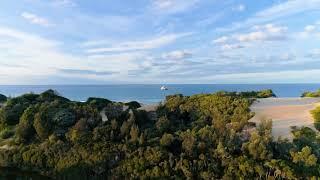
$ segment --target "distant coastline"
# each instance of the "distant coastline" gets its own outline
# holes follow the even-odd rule
[[[55,89],[63,96],[75,101],[86,101],[87,98],[92,96],[106,98],[115,101],[127,102],[132,101],[138,101],[144,104],[152,104],[161,102],[166,95],[179,94],[189,95],[205,93],[212,93],[223,90],[228,91],[257,91],[265,89],[272,89],[278,97],[300,97],[303,92],[308,91],[316,91],[320,86],[320,84],[170,84],[166,85],[169,89],[168,91],[164,92],[160,90],[161,84],[123,84],[119,85],[0,85],[0,94],[3,94],[14,97],[30,92],[41,93],[48,89]]]

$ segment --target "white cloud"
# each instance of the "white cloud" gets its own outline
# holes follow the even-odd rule
[[[276,26],[272,24],[267,24],[263,26],[254,26],[253,28],[257,30],[265,31],[271,33],[281,33],[286,32],[287,28],[288,27],[280,26]]]
[[[308,25],[304,27],[304,31],[300,32],[298,35],[302,38],[307,38],[313,36],[318,36],[317,27],[317,23],[313,23],[315,24]]]
[[[198,0],[187,0],[189,1],[183,0],[154,0],[151,7],[151,11],[161,14],[173,14],[183,12],[195,6],[196,3],[200,1]]]
[[[40,25],[46,27],[53,26],[53,24],[51,24],[48,20],[44,18],[39,16],[32,13],[27,12],[23,12],[21,15],[22,17],[31,23],[34,24]]]
[[[196,22],[195,25],[197,26],[204,27],[214,24],[219,21],[222,20],[223,20],[223,18],[226,14],[225,10],[214,14],[211,14],[207,17],[203,19]]]
[[[93,55],[88,57],[76,56],[59,51],[61,43],[43,38],[37,35],[24,32],[10,28],[0,26],[0,40],[7,39],[11,39],[6,43],[1,43],[0,46],[0,84],[34,84],[46,82],[45,79],[49,77],[54,78],[60,77],[71,78],[96,80],[101,82],[106,81],[122,80],[124,81],[128,80],[127,72],[131,70],[138,70],[141,68],[141,64],[145,64],[147,54],[141,52],[129,53],[120,53],[109,55]],[[69,70],[69,73],[65,72],[60,69]]]
[[[215,81],[213,82],[220,83],[249,83],[247,82],[254,83],[285,83],[283,82],[290,83],[298,83],[302,82],[309,83],[318,83],[319,81],[318,77],[320,76],[320,70],[318,69],[313,69],[311,70],[286,70],[275,72],[270,72],[248,73],[242,73],[224,74],[209,76],[205,76],[197,77],[197,82],[201,83],[202,82]]]
[[[116,36],[116,34],[125,32],[130,33],[135,27],[138,24],[136,16],[114,15],[104,15],[98,16],[88,15],[83,13],[79,13],[79,14],[72,15],[69,17],[64,17],[64,24],[68,30],[72,35],[77,34],[77,35],[81,35],[85,38],[87,38],[91,35],[95,37],[98,35],[103,35],[106,33],[112,33],[113,36]],[[83,28],[87,31],[85,33],[78,30]]]
[[[314,49],[310,51],[307,55],[307,57],[312,58],[320,58],[320,49]]]
[[[270,8],[260,12],[255,16],[260,17],[261,17],[268,18],[266,17],[272,18],[278,17],[276,18],[278,18],[295,14],[301,13],[306,11],[319,10],[320,8],[320,1],[318,0],[289,0],[287,1],[282,3],[274,6]]]
[[[226,44],[224,45],[220,48],[224,51],[231,50],[240,49],[244,48],[244,46],[239,44]]]
[[[130,41],[112,45],[107,47],[105,47],[91,48],[86,51],[89,53],[97,53],[114,52],[133,51],[155,49],[169,44],[174,42],[178,39],[187,36],[191,35],[191,33],[182,33],[178,34],[171,34],[165,35],[148,40],[138,41]],[[92,44],[92,42],[88,42],[85,44]]]
[[[304,28],[305,32],[311,32],[315,31],[316,27],[313,25],[309,25]]]
[[[233,23],[231,26],[217,29],[219,31],[233,31],[250,26],[254,25],[255,24],[260,24],[269,22],[283,18],[286,18],[290,16],[302,13],[307,12],[317,11],[320,10],[320,0],[288,0],[286,1],[268,8],[258,12],[253,16],[244,21]]]
[[[236,37],[238,41],[242,42],[261,41],[274,41],[283,40],[287,38],[287,33],[286,35],[287,27],[280,26],[276,26],[272,24],[266,24],[268,25],[260,26],[255,26],[254,29],[258,30],[256,31],[244,34],[240,34]]]
[[[246,10],[246,6],[242,4],[239,5],[234,7],[231,9],[234,11],[242,12]]]
[[[242,42],[247,42],[261,40],[267,39],[267,37],[266,33],[259,31],[255,32],[253,32],[246,34],[242,34],[238,35],[237,39]]]
[[[122,53],[98,55],[90,55],[88,60],[90,61],[90,65],[94,67],[99,68],[101,72],[102,71],[109,70],[107,71],[119,72],[119,74],[114,74],[119,77],[115,80],[128,80],[128,73],[131,72],[136,71],[134,72],[140,71],[145,68],[149,68],[150,63],[154,60],[152,59],[148,59],[148,53],[142,52],[130,52],[126,53]],[[120,77],[118,76],[121,75]]]
[[[145,53],[141,52],[131,52],[127,53],[123,53],[107,54],[98,54],[88,55],[88,59],[89,58],[93,60],[97,60],[102,61],[100,60],[113,61],[111,60],[118,61],[130,61],[136,59],[143,58],[147,55]]]
[[[58,6],[70,6],[68,7],[72,6],[70,7],[76,6],[76,3],[72,0],[53,0],[53,5]]]
[[[99,71],[84,69],[65,69],[61,68],[63,69],[57,69],[59,73],[70,74],[75,75],[73,74],[78,75],[87,75],[102,76],[106,76],[110,75],[117,74],[117,72],[109,71]]]
[[[58,42],[42,38],[36,35],[31,34],[22,32],[17,30],[0,26],[0,39],[5,38],[9,38],[12,40],[10,42],[3,44],[0,48],[0,58],[2,62],[13,66],[9,68],[6,66],[0,66],[0,71],[11,78],[5,79],[0,78],[0,82],[7,83],[8,80],[13,82],[15,80],[21,83],[28,83],[33,79],[27,79],[31,77],[41,76],[45,77],[48,75],[54,74],[52,67],[76,67],[83,68],[79,62],[79,60],[73,57],[66,55],[62,53],[57,50]],[[17,64],[20,66],[15,66]]]
[[[239,34],[235,34],[228,36],[223,36],[214,40],[213,43],[216,44],[220,44],[224,45],[220,48],[223,50],[231,50],[245,48],[243,47],[250,45],[247,43],[259,42],[276,41],[280,41],[285,40],[288,38],[287,31],[287,27],[282,26],[278,26],[271,24],[268,24],[260,26],[256,26],[252,27],[253,31],[246,33]],[[248,44],[243,44],[246,43]]]
[[[178,51],[174,51],[167,53],[163,54],[162,57],[164,59],[169,59],[178,60],[187,58],[192,57],[192,52],[185,50],[176,50]]]
[[[170,0],[155,0],[154,2],[154,6],[160,9],[166,9],[171,7],[174,3],[174,1]]]
[[[226,42],[230,39],[228,38],[230,37],[224,36],[221,37],[214,40],[213,41],[214,44],[221,44]]]
[[[285,53],[280,56],[280,60],[289,61],[296,59],[296,56],[294,54],[290,53]]]

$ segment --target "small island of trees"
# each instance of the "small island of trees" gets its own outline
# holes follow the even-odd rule
[[[305,92],[300,96],[303,97],[320,97],[320,89],[316,90],[318,91],[312,92],[308,92],[310,91]]]

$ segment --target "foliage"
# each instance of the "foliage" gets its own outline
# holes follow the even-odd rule
[[[0,138],[3,139],[8,139],[8,138],[13,136],[14,134],[14,132],[12,128],[8,127],[4,128],[0,133]]]
[[[241,92],[240,91],[239,95],[246,98],[263,98],[276,97],[276,96],[272,90],[271,89],[267,89],[265,90],[257,91]]]
[[[149,118],[152,112],[141,111],[135,107],[126,108],[127,105],[99,98],[89,98],[87,102],[71,102],[51,90],[39,95],[29,94],[11,99],[0,110],[2,133],[11,132],[11,137],[0,142],[7,145],[9,149],[0,149],[0,165],[21,168],[37,172],[58,179],[227,179],[308,179],[320,177],[320,144],[319,133],[307,127],[299,128],[293,128],[293,140],[273,140],[271,133],[272,125],[270,121],[262,121],[258,127],[253,126],[248,121],[253,115],[249,108],[254,98],[271,96],[272,91],[251,92],[238,93],[222,92],[211,94],[200,94],[191,96],[175,95],[168,96],[165,102],[159,106],[156,112],[157,117],[155,121]],[[108,117],[108,121],[102,121],[101,111]]]
[[[272,97],[276,97],[276,96],[271,89],[266,89],[268,90],[264,90],[258,91],[257,96],[257,98],[265,98]]]
[[[0,103],[6,102],[7,101],[7,97],[5,95],[1,94],[0,95]]]
[[[1,108],[0,113],[0,121],[2,124],[9,125],[15,125],[20,122],[19,121],[20,116],[21,116],[25,109],[27,109],[30,103],[28,100],[23,97],[19,97],[17,98],[11,99],[7,102],[5,106]]]
[[[310,91],[305,92],[300,96],[303,97],[320,97],[320,89],[316,90],[318,91],[312,92],[308,92]]]
[[[311,111],[311,113],[314,119],[314,125],[316,129],[320,131],[320,107],[317,107],[317,108]]]
[[[111,103],[111,101],[106,99],[100,98],[95,98],[91,97],[85,102],[88,104],[93,107],[97,108],[98,110],[102,110],[104,107],[110,103]]]
[[[165,147],[169,147],[173,142],[174,140],[174,136],[171,134],[165,134],[167,133],[163,134],[162,138],[160,140],[160,145]]]
[[[35,130],[33,126],[34,118],[34,114],[35,116],[36,110],[37,110],[35,106],[31,106],[27,109],[26,109],[20,118],[19,124],[17,126],[16,135],[19,139],[20,140],[24,141],[28,141],[32,138],[35,133]]]
[[[132,101],[124,104],[130,107],[129,108],[133,109],[137,109],[141,107],[141,104],[139,102],[135,101]]]

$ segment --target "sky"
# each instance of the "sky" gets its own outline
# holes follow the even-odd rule
[[[252,83],[320,83],[320,0],[159,0],[96,0],[92,1],[84,0],[2,0],[0,4],[0,84],[168,84],[172,83],[193,84],[237,83],[241,84]]]

